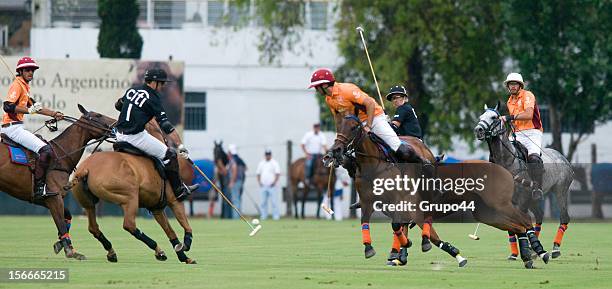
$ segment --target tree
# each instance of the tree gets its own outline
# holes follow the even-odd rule
[[[570,143],[565,155],[571,161],[578,145],[597,123],[609,120],[612,116],[612,92],[607,86],[612,80],[612,63],[610,63],[612,52],[612,18],[612,1],[529,1],[513,0],[506,4],[507,39],[509,55],[518,62],[518,66],[529,86],[536,96],[537,101],[547,105],[550,110],[550,118],[553,140],[551,147],[563,153],[564,152],[561,140],[562,126],[567,125],[565,129],[570,131]]]
[[[139,59],[141,56],[143,41],[137,29],[136,23],[139,15],[139,6],[136,0],[98,0],[98,14],[102,21],[98,37],[98,45],[97,47],[100,57],[115,58],[132,58]]]
[[[455,1],[381,0],[377,1],[354,0],[339,2],[339,18],[336,24],[339,50],[346,62],[337,71],[337,78],[342,81],[353,82],[377,99],[376,90],[359,36],[354,28],[361,25],[365,30],[365,37],[382,92],[394,84],[405,84],[429,141],[442,149],[449,149],[452,144],[451,136],[457,135],[470,140],[474,138],[472,130],[485,102],[491,103],[502,96],[497,96],[493,84],[502,80],[502,48],[501,35],[502,27],[500,19],[501,5],[492,1]],[[272,55],[296,42],[296,37],[288,39],[283,32],[297,29],[303,25],[303,21],[298,21],[299,17],[287,17],[293,20],[267,18],[271,21],[264,21],[268,36],[262,39],[261,48],[273,47]],[[280,12],[278,1],[260,0],[256,3],[258,15],[275,15]],[[322,121],[331,120],[328,110],[322,107]],[[296,5],[304,5],[302,1],[294,1]],[[322,97],[318,98],[323,107]]]

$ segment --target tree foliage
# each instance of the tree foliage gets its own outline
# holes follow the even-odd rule
[[[612,65],[611,61],[612,49],[611,25],[612,1],[527,1],[515,0],[507,3],[506,21],[508,25],[506,39],[510,56],[517,61],[519,68],[538,101],[548,106],[550,110],[550,120],[553,137],[552,147],[563,152],[561,137],[562,125],[570,126],[563,129],[570,131],[570,144],[565,155],[571,160],[577,146],[592,129],[595,124],[610,119],[611,115],[612,92],[607,85],[612,81]]]
[[[97,47],[100,57],[113,58],[132,58],[139,59],[141,56],[143,41],[137,29],[136,25],[139,13],[139,7],[136,0],[98,0],[98,15],[102,21],[98,37],[98,45]]]
[[[576,134],[572,136],[576,145],[596,122],[610,118],[610,93],[605,84],[610,82],[610,60],[612,42],[610,38],[610,1],[532,1],[508,0],[504,2],[468,0],[461,1],[435,0],[353,0],[337,2],[336,35],[340,53],[345,61],[336,71],[339,81],[353,82],[377,99],[376,89],[359,35],[355,28],[361,25],[365,30],[365,38],[383,96],[388,88],[396,84],[405,84],[429,143],[444,149],[452,148],[452,136],[457,135],[474,145],[472,128],[485,103],[493,104],[498,100],[506,101],[507,90],[501,86],[506,70],[519,68],[540,102],[550,105],[552,127],[559,126],[562,118],[576,123]],[[256,0],[257,16],[263,18],[264,31],[260,47],[268,63],[299,39],[298,31],[304,23],[301,13],[305,1],[285,1],[297,6],[290,10],[299,14],[286,17],[278,0]],[[332,120],[320,96],[322,122]],[[556,146],[560,139],[560,130],[554,131]],[[391,104],[387,103],[387,114],[392,113]]]

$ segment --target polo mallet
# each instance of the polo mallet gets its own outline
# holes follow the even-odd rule
[[[481,239],[477,236],[477,232],[479,228],[480,223],[478,223],[475,229],[474,234],[468,234],[468,237],[474,240],[478,240]]]
[[[234,205],[216,185],[208,177],[190,158],[186,158],[198,172],[208,181],[211,185],[223,198],[238,214],[241,219],[250,227],[252,231],[250,232],[249,236],[254,236],[262,227],[261,223],[254,227],[253,226],[240,212]]]
[[[334,167],[332,163],[332,167],[331,165],[330,168],[328,180],[328,187],[327,194],[329,206],[326,204],[322,202],[321,204],[321,208],[326,211],[329,215],[333,215],[334,213],[335,212],[331,209],[331,205],[332,199],[331,201],[332,195],[332,185],[331,183],[332,179],[332,175]]]
[[[377,80],[371,61],[367,47],[363,34],[364,29],[360,26],[355,29],[359,32],[361,39],[367,58],[374,80],[379,98],[381,106],[382,106],[383,110],[385,110],[384,102],[381,94]]]
[[[5,67],[13,77],[14,78],[16,78],[16,74],[11,70],[9,65],[6,63],[5,58],[1,55],[0,54],[0,59],[4,65]]]

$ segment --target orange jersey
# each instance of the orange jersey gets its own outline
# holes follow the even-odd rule
[[[332,113],[357,113],[358,118],[362,121],[367,121],[367,115],[365,105],[365,99],[370,97],[358,87],[356,85],[349,83],[335,83],[332,89],[332,96],[326,96],[326,102]],[[384,114],[382,107],[373,99],[372,100],[375,104],[374,116],[378,116]]]
[[[543,132],[541,118],[538,106],[534,95],[532,92],[522,89],[521,89],[516,97],[510,97],[507,102],[507,106],[510,114],[516,116],[516,115],[525,111],[529,108],[533,108],[533,115],[532,119],[528,120],[514,120],[513,123],[515,131],[519,131],[531,129],[538,129]]]
[[[29,107],[30,99],[29,95],[30,87],[27,82],[24,81],[22,77],[17,77],[13,82],[9,88],[7,97],[4,101],[13,103],[17,106],[24,107]],[[5,124],[17,121],[22,121],[25,115],[21,113],[10,113],[4,112],[2,124]]]

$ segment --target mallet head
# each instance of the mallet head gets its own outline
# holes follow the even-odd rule
[[[474,240],[478,240],[480,239],[477,235],[471,234],[467,235],[470,236],[468,237]]]
[[[360,32],[363,32],[364,30],[361,26],[357,26],[359,27],[356,27],[356,30]]]

